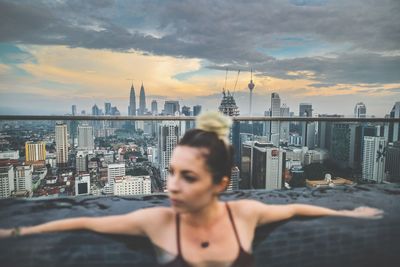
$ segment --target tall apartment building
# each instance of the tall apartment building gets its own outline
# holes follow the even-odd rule
[[[3,198],[7,198],[11,196],[11,192],[15,190],[14,183],[14,169],[12,165],[8,165],[10,166],[4,166],[0,167],[0,199]]]
[[[114,177],[114,195],[134,195],[151,194],[151,180],[150,176],[122,176],[118,177]]]
[[[81,150],[94,150],[94,138],[93,127],[86,124],[84,124],[78,126],[78,148]]]
[[[68,138],[67,125],[63,123],[57,123],[55,127],[55,131],[56,151],[56,159],[57,165],[61,166],[65,166],[68,162]]]
[[[240,171],[238,167],[236,166],[235,165],[232,169],[231,175],[230,182],[227,188],[227,192],[228,191],[238,190],[239,188]]]
[[[40,141],[38,142],[29,141],[25,143],[25,160],[27,163],[32,162],[41,161],[45,161],[46,159],[46,146],[45,142]]]
[[[365,136],[364,139],[363,155],[362,168],[362,178],[365,180],[371,180],[379,183],[383,182],[385,174],[385,163],[386,155],[385,157],[386,143],[386,139],[383,137],[379,137]]]
[[[79,173],[83,172],[87,172],[88,170],[88,152],[86,151],[78,151],[76,157],[76,171]]]
[[[153,100],[151,103],[151,111],[153,115],[158,115],[158,104],[156,100]]]
[[[126,174],[125,163],[117,163],[113,164],[109,164],[107,168],[108,174],[108,183],[112,188],[114,185],[114,181],[116,177],[124,176]]]
[[[159,125],[158,148],[158,154],[159,166],[161,174],[161,178],[163,181],[164,189],[166,185],[167,171],[169,166],[173,150],[176,146],[179,140],[180,133],[179,122],[177,121],[164,121]]]
[[[179,114],[180,108],[179,101],[165,101],[164,106],[164,113],[165,115],[169,115],[174,116],[177,111]]]
[[[15,172],[14,187],[15,191],[27,191],[32,192],[32,182],[33,166],[31,165],[24,165],[22,166],[16,166],[15,168]]]
[[[388,140],[389,142],[393,142],[400,141],[400,123],[396,122],[394,123],[389,123],[388,136]],[[400,102],[396,102],[391,111],[389,117],[392,118],[400,118]]]

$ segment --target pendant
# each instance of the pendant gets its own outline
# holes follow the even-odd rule
[[[210,245],[208,241],[203,241],[205,242],[201,242],[201,246],[202,248],[206,248]]]

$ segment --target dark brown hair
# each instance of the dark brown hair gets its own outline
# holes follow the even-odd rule
[[[182,146],[186,146],[198,148],[204,148],[208,151],[204,154],[205,162],[213,178],[213,183],[217,184],[221,182],[223,177],[226,176],[230,179],[233,165],[233,148],[230,144],[226,144],[223,140],[219,138],[215,132],[206,131],[199,129],[190,129],[184,134],[183,138],[179,141],[178,145]]]

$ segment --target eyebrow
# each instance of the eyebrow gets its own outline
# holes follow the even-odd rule
[[[190,170],[181,170],[180,172],[183,174],[191,174],[189,173],[196,175],[197,176],[199,175],[195,172]],[[174,170],[173,166],[170,165],[169,168],[170,170]]]

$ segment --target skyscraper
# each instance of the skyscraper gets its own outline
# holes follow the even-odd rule
[[[358,103],[357,103],[354,109],[354,116],[357,118],[365,118],[366,116],[366,107],[364,103],[360,102]]]
[[[179,140],[180,132],[179,125],[179,121],[164,121],[159,125],[158,148],[158,154],[159,166],[164,189],[166,188],[167,168],[168,170],[169,166],[173,150],[176,146]]]
[[[136,114],[136,104],[135,91],[133,85],[133,83],[130,90],[130,100],[128,110],[128,115],[135,116]]]
[[[151,103],[151,110],[153,115],[158,115],[158,105],[156,100],[153,100]]]
[[[383,182],[385,173],[386,144],[386,141],[384,137],[375,137],[365,136],[364,139],[363,157],[362,168],[362,178],[365,180],[371,180],[379,183]]]
[[[399,165],[400,159],[400,142],[398,141],[393,143],[389,143],[387,147],[386,162],[385,170],[388,174],[389,178],[388,176],[390,182],[400,182],[400,163]]]
[[[302,117],[312,117],[312,104],[308,103],[300,103],[299,108],[299,116]]]
[[[93,150],[94,148],[94,140],[93,127],[86,124],[84,124],[78,126],[78,148],[81,150]]]
[[[193,116],[197,116],[198,115],[201,113],[201,109],[202,109],[201,105],[196,105],[194,106],[193,107]]]
[[[139,108],[139,115],[143,115],[145,114],[147,110],[146,109],[146,99],[145,92],[144,88],[143,83],[142,83],[140,91],[140,95]]]
[[[61,167],[65,167],[68,162],[68,138],[67,125],[63,123],[57,123],[55,127],[55,132],[56,152],[56,163]]]
[[[169,115],[174,116],[177,111],[179,114],[180,109],[180,106],[178,101],[165,101],[164,106],[164,113],[165,115]]]
[[[313,149],[315,145],[315,123],[313,122],[301,122],[301,124],[302,146],[306,146],[311,149]],[[302,117],[312,117],[312,104],[308,103],[300,103],[299,108],[299,116]]]
[[[289,126],[289,121],[281,121],[280,124],[280,139],[284,142],[288,142],[289,140],[289,130],[290,130]],[[280,116],[283,117],[289,117],[290,115],[290,111],[289,107],[285,104],[283,104],[280,109]]]
[[[92,107],[92,115],[95,116],[101,115],[101,111],[96,104]]]
[[[281,115],[281,101],[278,93],[272,93],[271,96],[271,112],[270,116],[273,117],[280,117]],[[279,134],[280,128],[279,126],[280,122],[276,121],[271,121],[270,124],[270,133],[269,138],[270,136],[270,141],[276,146],[280,145],[279,144]]]
[[[25,160],[27,163],[32,162],[41,161],[45,161],[46,159],[46,149],[45,142],[39,141],[40,142],[27,141],[25,144]]]
[[[72,114],[74,117],[77,113],[77,106],[76,105],[72,105]]]
[[[111,103],[107,102],[103,105],[105,105],[105,115],[111,115]]]
[[[397,123],[390,123],[389,126],[389,136],[388,141],[391,142],[400,141],[400,123],[396,122]],[[396,102],[391,111],[389,116],[391,117],[389,118],[400,118],[400,102]]]
[[[245,145],[242,153],[245,159],[246,168],[242,170],[246,172],[245,176],[249,178],[252,188],[257,189],[266,189],[270,190],[275,189],[281,189],[283,181],[282,175],[285,164],[285,155],[284,151],[274,146],[270,143],[262,143],[255,141],[247,141]]]

